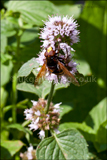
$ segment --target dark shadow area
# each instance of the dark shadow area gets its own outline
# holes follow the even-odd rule
[[[105,83],[106,83],[106,40],[107,36],[104,35],[102,31],[102,30],[100,30],[94,26],[88,23],[84,20],[81,18],[77,20],[80,25],[80,36],[81,46],[78,48],[76,47],[80,45],[78,45],[74,48],[76,48],[76,53],[77,51],[78,55],[80,50],[82,55],[89,64],[92,71],[94,75],[98,78],[102,78]],[[103,25],[102,28],[103,29]]]
[[[7,149],[1,146],[1,158],[0,159],[3,160],[10,159],[11,157],[11,155]]]
[[[68,103],[73,103],[74,108],[73,109],[73,110],[66,115],[64,115],[61,121],[62,123],[65,122],[80,122],[84,121],[90,110],[100,101],[105,97],[105,94],[103,90],[102,91],[100,97],[95,96],[93,95],[97,95],[97,93],[99,86],[98,87],[97,83],[91,83],[91,82],[81,87],[77,87],[71,84],[70,87],[63,89],[57,91],[53,99],[54,103],[61,102],[63,103],[61,104]]]

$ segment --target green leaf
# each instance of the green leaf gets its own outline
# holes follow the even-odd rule
[[[61,159],[65,160],[70,159],[79,159],[77,160],[84,159],[88,159],[88,153],[87,144],[85,140],[81,134],[77,131],[72,129],[73,130],[66,130],[56,135],[55,133],[53,137],[50,137],[45,139],[38,145],[36,155],[38,160],[39,159],[51,159],[49,160],[55,159],[59,160]]]
[[[86,119],[85,122],[87,125],[94,129],[95,133],[95,139],[91,141],[95,142],[94,143],[94,145],[98,152],[104,151],[107,148],[106,141],[107,127],[106,129],[107,125],[106,109],[106,104],[107,98],[104,99],[89,112],[89,114]]]
[[[17,129],[17,130],[25,132],[25,129],[22,127],[23,126],[17,123],[14,124],[11,124],[6,127],[8,129],[13,129],[11,128],[16,129]]]
[[[74,128],[79,130],[85,138],[87,141],[95,141],[95,132],[92,128],[88,126],[84,123],[70,122],[65,122],[67,123],[63,123],[59,125],[59,130],[62,131],[66,129],[68,129],[72,128],[70,129]]]
[[[65,84],[62,84],[58,83],[57,85],[56,83],[55,90],[58,90],[63,88],[67,88],[69,85],[69,83]]]
[[[18,26],[18,18],[14,17],[9,17],[11,16],[7,17],[8,22],[12,23]]]
[[[17,103],[17,107],[21,105],[24,105],[28,103],[29,101],[29,99],[25,99]]]
[[[3,109],[3,113],[5,113],[14,107],[14,105],[7,105],[9,106],[5,106]]]
[[[72,16],[77,19],[79,16],[81,12],[81,8],[80,5],[74,4],[76,5],[72,5],[66,4],[64,5],[59,5],[58,7],[60,14],[66,16],[66,15],[70,16],[74,15]]]
[[[21,41],[20,39],[21,43],[24,42],[22,43],[28,42],[26,43],[30,42],[31,44],[31,40],[32,41],[36,38],[38,37],[38,33],[39,29],[40,28],[36,27],[31,29],[26,29],[23,33],[21,37]]]
[[[60,114],[60,118],[61,118],[66,114],[70,112],[73,108],[72,106],[68,105],[61,105],[60,107],[61,111]]]
[[[107,143],[102,143],[94,142],[94,145],[97,151],[97,152],[101,152],[107,150]]]
[[[45,80],[39,87],[41,91],[42,94],[41,97],[44,98],[49,94],[51,86],[51,83],[49,81]],[[63,89],[61,88],[66,88],[70,85],[69,84],[63,85],[65,84],[56,84],[55,86],[54,93],[55,95],[56,90]]]
[[[24,138],[24,136],[26,132],[26,131],[23,126],[17,123],[13,124],[11,124],[6,127],[9,131],[10,132],[12,133],[14,139],[21,139],[23,136]]]
[[[12,56],[8,54],[1,54],[1,62],[4,63],[8,60],[12,60]]]
[[[20,83],[17,85],[17,89],[22,91],[27,92],[33,93],[39,96],[40,98],[41,94],[41,90],[38,89],[40,88],[34,87],[35,86],[29,83],[23,82],[24,83]]]
[[[87,125],[94,129],[97,134],[97,132],[98,130],[101,124],[102,124],[107,120],[106,113],[106,104],[107,98],[105,98],[95,106],[89,113],[85,121]]]
[[[97,142],[102,143],[107,143],[107,120],[102,124],[101,124],[97,132],[96,139]]]
[[[5,63],[1,63],[1,86],[2,86],[6,85],[9,81],[10,79],[11,73],[13,66],[13,64],[11,60],[6,61]],[[7,74],[4,74],[5,73]]]
[[[1,140],[7,140],[9,136],[9,132],[6,130],[2,130],[1,133]]]
[[[17,84],[17,89],[23,91],[36,94],[37,95],[40,97],[44,98],[48,95],[50,91],[51,83],[47,81],[42,81],[44,82],[40,85],[35,87],[33,84],[27,83],[25,82]],[[62,84],[61,86],[61,84],[57,84],[55,87],[55,89],[54,93],[55,95],[55,91],[62,88],[67,88],[68,87],[68,83],[67,85]]]
[[[70,122],[66,123],[68,122],[61,124],[59,128],[61,131],[65,129],[72,128],[80,129],[86,131],[84,132],[89,132],[94,134],[95,133],[93,129],[85,124],[84,123]]]
[[[16,140],[14,141],[1,141],[1,159],[9,159],[13,157],[24,145],[25,144],[20,141],[21,140]]]
[[[5,51],[5,49],[7,45],[7,37],[5,35],[1,34],[1,53],[4,53]]]
[[[33,68],[38,67],[39,67],[39,64],[37,63],[35,58],[32,58],[32,59],[22,65],[23,66],[19,69],[17,78],[22,77],[26,76],[24,77],[26,77],[32,72]]]
[[[1,34],[2,34],[7,37],[8,37],[12,36],[16,34],[16,32],[13,25],[11,25],[13,24],[7,21],[9,20],[4,19],[2,20],[1,21]]]
[[[58,13],[58,10],[51,2],[47,1],[41,1],[43,2],[39,1],[9,1],[8,6],[8,10],[12,10],[14,12],[19,12],[22,14],[20,15],[24,22],[25,22],[36,25],[44,25],[42,24],[44,23],[41,21],[46,19],[48,15],[52,15],[53,14]]]
[[[80,64],[78,68],[78,71],[84,75],[85,76],[93,74],[91,72],[90,65],[84,60],[78,59],[77,63],[78,62]]]
[[[2,88],[1,86],[1,108],[5,106],[7,100],[8,94],[8,93],[3,86]]]

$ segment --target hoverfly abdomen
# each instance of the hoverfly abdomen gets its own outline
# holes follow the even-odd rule
[[[79,83],[78,82],[72,73],[70,73],[68,69],[70,68],[68,66],[66,60],[64,57],[58,57],[57,53],[55,53],[55,51],[51,48],[53,47],[49,47],[45,53],[44,56],[45,56],[44,63],[36,78],[35,82],[35,86],[36,85],[40,84],[38,82],[40,81],[41,82],[44,78],[47,72],[47,68],[49,72],[52,73],[56,74],[57,76],[59,75],[63,75],[67,78],[70,77],[74,84],[79,86]]]

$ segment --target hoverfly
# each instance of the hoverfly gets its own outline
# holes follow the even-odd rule
[[[59,76],[59,75],[63,75],[68,78],[69,78],[72,83],[78,86],[79,86],[79,84],[77,80],[72,73],[70,73],[65,65],[64,58],[62,58],[56,55],[59,53],[55,53],[55,51],[51,48],[53,47],[49,47],[45,53],[44,56],[45,54],[46,59],[44,59],[44,63],[39,72],[35,80],[34,84],[35,86],[39,84],[45,76],[47,72],[47,67],[49,72],[50,70],[50,72],[55,74]]]

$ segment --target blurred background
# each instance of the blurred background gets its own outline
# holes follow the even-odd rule
[[[90,159],[106,159],[107,140],[106,135],[107,131],[106,104],[106,40],[107,32],[106,34],[107,11],[106,1],[36,1],[9,1],[5,0],[0,2],[1,18],[1,122],[2,156],[3,159],[20,159],[19,156],[20,152],[26,151],[26,147],[31,143],[36,148],[39,141],[36,130],[35,132],[29,131],[23,113],[24,109],[32,107],[31,100],[38,100],[42,93],[46,99],[49,92],[49,85],[44,84],[39,88],[40,92],[36,89],[30,81],[30,77],[34,77],[32,72],[27,76],[28,71],[26,67],[24,74],[18,80],[18,71],[25,62],[26,66],[32,58],[37,56],[40,51],[41,44],[39,37],[40,30],[43,26],[43,20],[45,21],[49,16],[56,14],[63,16],[72,16],[76,19],[79,25],[78,29],[80,30],[80,41],[78,44],[74,44],[73,47],[76,51],[74,57],[78,63],[80,63],[78,70],[87,78],[88,83],[80,87],[77,87],[72,84],[68,87],[62,86],[57,86],[53,99],[53,103],[57,103],[62,102],[61,122],[59,128],[60,131],[69,128],[76,128],[81,132],[87,141],[90,154]]]

